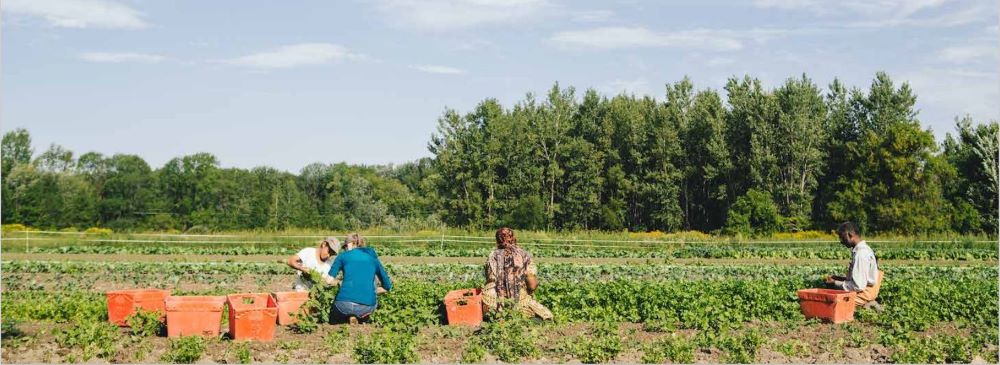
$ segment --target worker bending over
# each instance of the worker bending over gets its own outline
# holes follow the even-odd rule
[[[855,303],[860,306],[881,311],[881,305],[876,301],[884,274],[879,269],[874,252],[861,237],[857,225],[852,222],[844,222],[838,226],[837,233],[842,244],[852,250],[851,261],[846,276],[833,275],[826,278],[826,283],[839,289],[856,293]]]
[[[532,295],[538,286],[537,269],[532,260],[532,254],[518,246],[514,233],[510,228],[503,227],[496,232],[496,249],[490,254],[485,267],[486,283],[483,288],[482,293],[483,306],[486,311],[498,310],[506,307],[510,307],[528,316],[537,316],[543,319],[552,319],[553,315],[551,311],[534,299]]]

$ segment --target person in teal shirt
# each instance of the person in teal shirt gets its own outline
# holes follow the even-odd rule
[[[329,270],[329,276],[336,277],[343,272],[339,293],[335,296],[334,306],[336,311],[343,317],[347,317],[352,324],[368,319],[377,307],[377,295],[382,289],[389,292],[392,288],[392,282],[373,248],[366,247],[365,241],[356,232],[347,236],[344,242],[341,253],[337,255]],[[382,286],[378,289],[375,284],[376,276]]]

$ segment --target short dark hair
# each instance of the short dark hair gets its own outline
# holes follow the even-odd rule
[[[857,236],[860,236],[860,231],[857,225],[854,222],[848,221],[842,223],[838,225],[837,232],[839,234],[846,234],[851,233]]]

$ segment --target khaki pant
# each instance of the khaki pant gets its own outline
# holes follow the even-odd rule
[[[878,273],[878,278],[873,286],[866,287],[863,291],[857,293],[855,300],[856,305],[863,305],[869,302],[876,300],[880,289],[884,274],[881,270]]]
[[[536,300],[523,289],[519,296],[519,300],[514,309],[527,316],[537,316],[543,319],[548,320],[553,318],[553,314],[550,310]],[[498,296],[493,283],[489,283],[482,289],[482,300],[485,311],[491,311],[496,309],[498,301]]]

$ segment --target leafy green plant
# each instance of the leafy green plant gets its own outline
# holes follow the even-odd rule
[[[253,356],[248,342],[233,342],[230,347],[237,359],[238,363],[243,364],[250,364],[253,360]]]
[[[102,359],[108,359],[113,357],[117,352],[117,348],[121,340],[121,334],[118,327],[107,322],[83,322],[65,329],[57,333],[56,338],[57,344],[64,348],[79,350],[82,361],[87,361],[96,356]]]
[[[369,364],[381,364],[414,363],[418,361],[418,357],[415,348],[415,339],[413,335],[403,332],[393,332],[385,330],[379,330],[361,338],[354,347],[353,354],[354,360],[360,363]]]
[[[161,357],[161,361],[173,363],[180,363],[189,364],[198,361],[203,355],[206,349],[206,343],[205,339],[199,336],[184,336],[169,341],[169,350]]]
[[[540,351],[535,342],[536,335],[530,328],[531,324],[530,320],[513,311],[502,311],[489,321],[484,323],[477,333],[477,340],[491,353],[504,362],[512,363],[519,362],[525,358],[537,357]]]
[[[348,338],[349,334],[346,327],[341,326],[337,329],[328,333],[324,338],[324,341],[328,350],[333,354],[343,353],[348,345]]]
[[[725,354],[722,359],[724,363],[735,363],[744,364],[756,362],[758,351],[761,345],[764,343],[765,339],[760,333],[754,330],[750,330],[738,336],[725,336],[720,339],[718,346]]]
[[[461,357],[461,363],[471,364],[472,363],[479,363],[484,361],[486,353],[485,347],[477,341],[469,341],[463,351]]]
[[[617,325],[609,323],[597,323],[591,330],[589,336],[585,336],[579,340],[579,346],[577,346],[575,355],[581,362],[589,364],[610,362],[622,351],[622,342],[618,332]]]
[[[161,321],[163,317],[162,313],[158,311],[147,311],[139,309],[125,320],[129,328],[130,333],[134,336],[145,337],[157,336],[165,331],[165,324]]]
[[[665,360],[669,360],[673,363],[694,363],[694,352],[696,348],[695,342],[686,337],[673,335],[665,337],[657,340],[645,347],[642,358],[642,363],[661,363]]]
[[[774,349],[778,352],[783,354],[788,357],[792,358],[797,357],[802,357],[808,355],[810,351],[809,345],[803,341],[792,339],[775,345]]]
[[[333,304],[340,287],[329,286],[322,284],[314,284],[309,291],[309,299],[302,306],[299,313],[294,314],[298,320],[293,328],[296,332],[303,333],[311,333],[316,331],[321,324],[329,324],[332,320],[331,316],[333,308]],[[311,281],[318,283],[323,283],[320,272],[310,271],[308,276]]]

